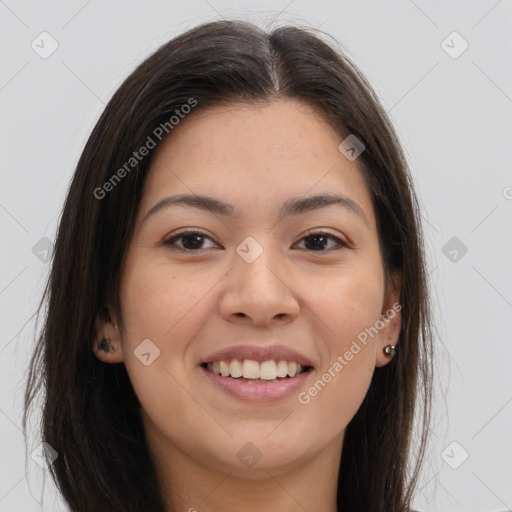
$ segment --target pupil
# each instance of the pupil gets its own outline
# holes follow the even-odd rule
[[[310,244],[306,243],[306,245],[312,246],[317,249],[319,248],[318,245],[322,246],[321,248],[325,248],[327,241],[328,240],[326,236],[322,235],[313,235],[307,238],[309,239],[307,240],[318,239],[322,241],[320,243],[316,243]]]
[[[197,248],[200,246],[202,241],[203,235],[197,234],[191,234],[183,236],[183,245],[186,249],[190,249]],[[186,241],[191,241],[189,240],[193,240],[192,244],[191,244]]]

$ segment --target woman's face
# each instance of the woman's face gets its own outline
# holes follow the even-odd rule
[[[375,368],[389,362],[382,348],[397,341],[400,325],[395,294],[386,295],[384,275],[371,196],[355,161],[350,161],[338,148],[343,139],[310,107],[299,102],[281,100],[264,107],[237,105],[211,108],[182,121],[158,149],[151,166],[123,271],[120,293],[123,324],[116,330],[104,326],[117,349],[114,354],[96,353],[103,361],[124,363],[140,403],[150,445],[155,453],[179,456],[222,471],[278,470],[299,466],[317,456],[330,442],[338,459],[344,430],[358,409],[368,389]],[[346,198],[328,205],[323,200],[301,203],[310,197],[331,194]],[[313,368],[295,377],[276,377],[292,373],[297,361]],[[217,375],[205,368],[207,362],[214,371],[245,372],[248,378]],[[182,195],[192,196],[196,203],[172,202],[168,199]],[[256,375],[275,382],[250,382]],[[210,202],[201,202],[198,196],[208,196]],[[380,315],[394,319],[381,323]]]

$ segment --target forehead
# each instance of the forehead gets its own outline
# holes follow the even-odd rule
[[[276,208],[291,197],[314,194],[328,191],[342,193],[351,197],[361,206],[370,220],[373,216],[370,194],[356,161],[350,161],[339,151],[338,146],[344,138],[326,119],[324,115],[307,104],[294,100],[280,100],[265,105],[245,104],[222,105],[195,112],[180,122],[158,148],[150,169],[140,210],[146,209],[168,194],[183,193],[214,196],[238,206],[237,210],[262,210],[275,204]]]

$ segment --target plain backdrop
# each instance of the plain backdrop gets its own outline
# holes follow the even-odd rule
[[[421,202],[437,325],[436,400],[432,440],[414,504],[421,512],[491,512],[512,509],[512,392],[511,380],[512,252],[512,68],[512,2],[491,0],[455,2],[418,0],[368,1],[301,0],[233,1],[218,0],[160,1],[30,1],[0,0],[0,88],[1,150],[0,223],[2,243],[0,274],[0,511],[66,511],[46,470],[36,464],[30,454],[38,446],[31,439],[26,453],[21,427],[24,374],[34,343],[34,324],[28,321],[38,305],[49,266],[47,262],[67,187],[86,138],[114,91],[139,62],[167,40],[201,22],[233,17],[251,20],[264,28],[272,21],[273,25],[300,24],[322,29],[338,40],[373,85],[397,130],[408,158]]]

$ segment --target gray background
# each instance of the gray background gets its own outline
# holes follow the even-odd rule
[[[264,27],[274,18],[274,25],[297,23],[321,28],[339,40],[376,89],[404,144],[422,204],[438,328],[437,389],[432,441],[414,506],[423,512],[452,511],[497,511],[512,509],[512,408],[511,363],[512,271],[510,266],[512,214],[511,138],[512,88],[512,60],[512,1],[445,2],[420,0],[368,1],[259,1],[189,0],[183,4],[173,1],[0,1],[0,62],[1,156],[0,223],[3,245],[0,273],[0,511],[39,511],[44,485],[44,511],[65,511],[48,475],[29,455],[40,443],[31,438],[26,464],[21,424],[24,372],[34,341],[34,321],[29,320],[39,301],[48,269],[46,250],[53,240],[65,192],[85,140],[109,98],[134,66],[163,42],[200,22],[227,17],[246,18]],[[58,49],[45,60],[31,47],[32,41],[48,50],[51,41],[38,36],[45,30],[58,42]],[[461,55],[463,41],[451,32],[456,31],[470,46]]]

